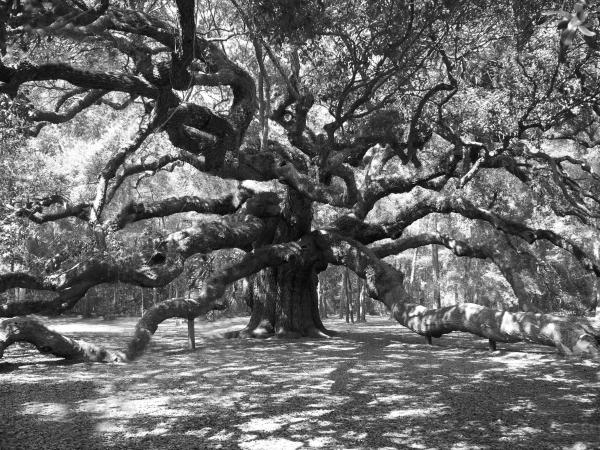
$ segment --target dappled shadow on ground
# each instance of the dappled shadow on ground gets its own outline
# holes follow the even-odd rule
[[[67,364],[24,347],[11,346],[0,364],[0,448],[236,448],[249,449],[344,448],[600,448],[600,365],[589,361],[571,360],[555,355],[553,349],[525,344],[501,344],[501,351],[488,353],[487,342],[458,332],[434,341],[434,346],[427,346],[424,339],[385,319],[373,318],[365,325],[347,325],[336,319],[327,321],[326,326],[341,333],[338,338],[323,340],[226,340],[218,334],[242,326],[246,319],[197,324],[197,351],[186,351],[186,325],[173,320],[162,324],[147,355],[129,365]],[[77,328],[73,319],[54,321],[57,331],[119,348],[133,329],[135,320],[85,321],[86,326]]]

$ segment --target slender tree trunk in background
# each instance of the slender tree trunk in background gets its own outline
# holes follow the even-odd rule
[[[144,288],[140,288],[141,294],[141,316],[143,316],[144,312]]]
[[[157,288],[152,288],[152,304],[155,305],[156,305],[157,301]]]
[[[116,316],[117,300],[117,286],[115,283],[113,286],[113,291],[112,310],[112,314]]]
[[[433,278],[433,293],[434,303],[438,309],[441,307],[441,296],[440,292],[439,271],[440,273],[439,262],[438,247],[435,243],[431,246],[432,254]]]
[[[344,303],[344,311],[346,324],[350,322],[350,318],[349,314],[350,310],[350,306],[349,305],[350,301],[348,289],[348,276],[347,269],[344,269],[343,281]]]
[[[18,301],[22,301],[25,300],[27,293],[27,289],[25,288],[17,288],[17,299]]]
[[[597,320],[600,320],[600,278],[596,278],[594,281],[594,286],[593,293],[595,300],[595,316]],[[600,260],[600,242],[596,241],[593,245],[593,254],[596,260]],[[596,222],[596,226],[600,225],[597,220]]]
[[[358,322],[366,322],[366,289],[365,282],[361,279],[359,279],[359,286],[358,307],[358,311],[357,316]]]
[[[438,245],[434,244],[431,246],[432,256],[433,280],[433,296],[434,304],[437,308],[441,308],[440,278],[440,271],[439,260]],[[438,230],[437,216],[434,215],[433,220],[433,227],[436,233]]]
[[[91,292],[88,292],[84,300],[84,317],[91,317],[92,313],[92,309],[93,303],[91,298],[90,297]]]
[[[328,317],[327,308],[327,303],[323,286],[323,284],[319,280],[318,285],[319,309],[321,319],[322,318],[326,318]]]
[[[104,231],[100,230],[94,230],[93,233],[97,248],[101,250],[106,250],[107,246],[106,241],[106,236]]]
[[[340,292],[339,313],[339,319],[343,319],[346,312],[346,281],[347,273],[345,268],[342,268],[342,274],[339,292]]]
[[[353,300],[352,299],[350,281],[349,273],[349,269],[344,268],[343,277],[342,279],[344,296],[344,307],[345,317],[346,323],[350,323],[350,321],[354,322],[352,307]]]
[[[14,272],[15,270],[15,262],[13,257],[11,260],[11,264],[10,268],[11,272]],[[18,288],[14,288],[13,292],[15,301],[18,301]]]
[[[470,303],[474,303],[474,292],[473,287],[471,281],[471,276],[470,276],[472,268],[473,262],[470,258],[465,263],[465,302]]]
[[[418,247],[414,249],[412,261],[410,277],[409,282],[409,292],[414,296],[416,296],[415,281],[416,269],[418,253],[419,248]]]

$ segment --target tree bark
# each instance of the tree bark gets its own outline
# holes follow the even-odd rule
[[[28,342],[32,344],[42,353],[49,353],[69,360],[78,361],[101,362],[114,362],[128,360],[123,352],[112,352],[96,345],[66,337],[49,329],[35,318],[29,317],[16,317],[0,321],[0,358],[2,358],[5,349],[16,342]]]
[[[317,274],[314,267],[306,267],[291,262],[278,267],[263,269],[253,280],[252,286],[253,300],[252,312],[249,323],[244,329],[228,334],[228,337],[246,337],[265,338],[273,336],[280,337],[329,337],[329,333],[324,327],[321,321],[318,307]]]

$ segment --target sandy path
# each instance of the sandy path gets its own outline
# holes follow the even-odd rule
[[[217,337],[220,332],[241,326],[247,319],[234,319],[197,325],[198,349],[194,352],[186,351],[186,326],[170,320],[160,327],[151,350],[141,359],[130,365],[70,364],[15,346],[9,348],[0,363],[0,449],[33,448],[47,449],[92,448],[231,448],[254,449],[336,448],[438,448],[442,449],[553,448],[587,449],[600,448],[600,365],[588,361],[568,360],[556,355],[551,348],[524,345],[499,345],[500,351],[489,354],[486,341],[456,333],[426,346],[423,339],[385,319],[373,318],[365,325],[347,325],[336,319],[326,321],[327,327],[343,332],[339,338],[328,340],[263,341],[227,340]],[[63,333],[120,347],[134,326],[133,318],[111,322],[64,319],[51,321]]]

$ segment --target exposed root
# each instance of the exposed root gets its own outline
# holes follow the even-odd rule
[[[272,331],[264,327],[258,327],[253,329],[247,328],[228,332],[223,335],[225,338],[230,339],[240,338],[241,339],[264,339],[272,337],[276,334]]]
[[[276,331],[275,332],[270,324],[262,324],[254,328],[248,327],[238,330],[227,332],[223,334],[224,337],[229,339],[234,338],[253,339],[264,339],[274,337],[282,339],[316,338],[330,338],[337,335],[337,333],[330,330],[320,329],[314,326],[301,331],[289,330],[281,328]]]

